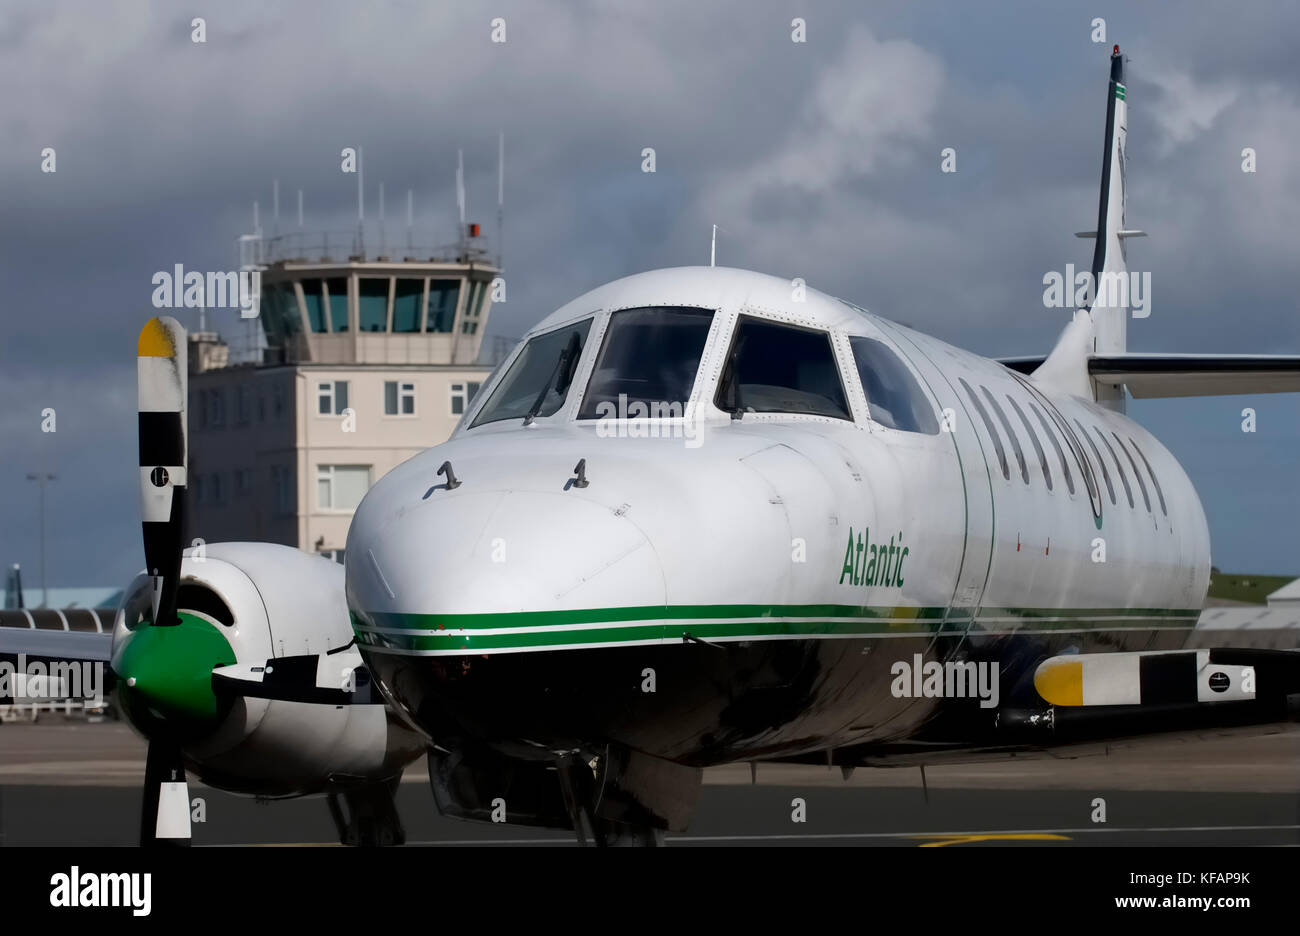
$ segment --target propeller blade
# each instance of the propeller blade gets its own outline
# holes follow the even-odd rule
[[[155,739],[149,742],[142,802],[140,837],[140,846],[187,846],[191,845],[190,802],[184,764],[180,747],[167,740]]]
[[[138,342],[139,463],[143,535],[146,565],[154,585],[153,622],[158,625],[173,625],[179,622],[175,611],[182,556],[184,511],[187,480],[187,363],[186,330],[174,317],[164,316],[150,319],[141,331]]]

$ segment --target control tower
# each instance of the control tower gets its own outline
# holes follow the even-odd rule
[[[239,239],[240,269],[261,271],[260,310],[243,349],[237,352],[218,334],[200,329],[189,336],[190,482],[186,541],[254,540],[285,544],[341,561],[352,513],[371,484],[405,459],[447,438],[495,362],[478,363],[499,270],[479,244],[479,225],[465,225],[459,244],[438,247],[394,246],[364,243],[360,230],[347,234],[247,235]]]

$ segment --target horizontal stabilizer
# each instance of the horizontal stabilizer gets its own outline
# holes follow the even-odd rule
[[[1122,239],[1133,237],[1144,237],[1148,235],[1145,231],[1137,230],[1122,230],[1115,232],[1116,236]],[[1074,233],[1077,238],[1092,239],[1096,237],[1096,231],[1083,231]]]
[[[1125,385],[1134,398],[1154,398],[1300,392],[1300,355],[1170,354],[1127,353],[1111,355],[1090,355],[1087,362],[1088,374],[1103,384]],[[999,362],[1018,373],[1031,374],[1045,360],[1038,356],[1003,358]]]
[[[1300,392],[1300,355],[1132,354],[1092,356],[1087,364],[1091,375],[1104,382],[1125,385],[1135,398],[1148,398]]]

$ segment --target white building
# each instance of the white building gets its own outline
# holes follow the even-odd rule
[[[1300,609],[1300,578],[1290,582],[1267,596],[1266,600],[1269,607],[1277,607],[1291,609]]]
[[[189,504],[186,541],[254,540],[286,544],[341,560],[352,513],[369,486],[402,461],[448,437],[491,368],[477,362],[498,269],[485,261],[481,251],[461,248],[455,259],[391,260],[387,257],[309,260],[307,248],[270,243],[261,248],[277,255],[262,265],[261,352],[258,362],[230,365],[227,345],[214,333],[198,332],[190,337]]]

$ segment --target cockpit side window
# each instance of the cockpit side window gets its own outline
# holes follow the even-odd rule
[[[742,314],[738,320],[715,399],[717,407],[738,416],[751,412],[762,412],[806,414],[852,420],[830,338],[827,332],[772,322]]]
[[[869,337],[854,336],[849,339],[853,355],[867,400],[871,419],[884,426],[898,430],[935,434],[939,433],[939,426],[932,408],[916,380],[901,359],[881,341]]]
[[[612,314],[577,418],[645,416],[682,417],[692,390],[713,317],[713,311],[686,307],[648,307],[620,310]]]
[[[532,418],[551,416],[564,405],[593,319],[588,318],[534,337],[528,341],[474,420],[471,428],[491,422],[520,418],[530,422]]]

